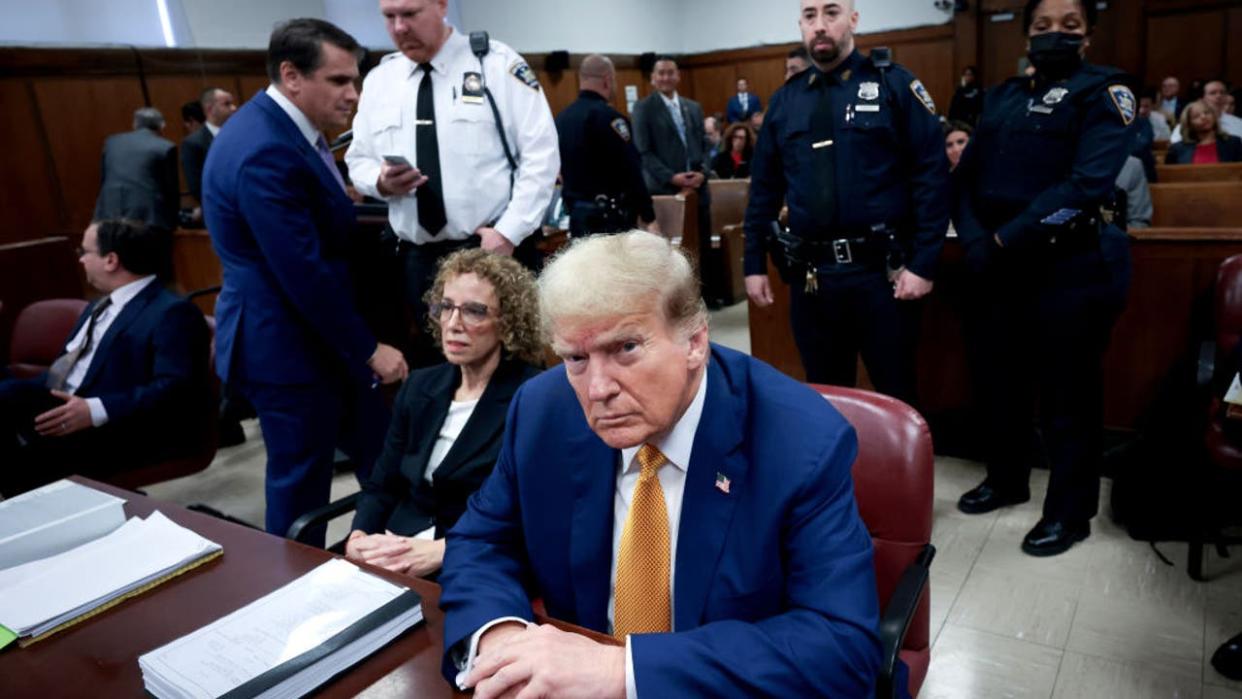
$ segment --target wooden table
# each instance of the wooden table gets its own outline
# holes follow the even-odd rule
[[[157,509],[174,521],[222,545],[225,555],[28,648],[9,647],[0,652],[0,695],[7,697],[137,697],[145,695],[137,657],[191,632],[267,594],[334,557],[329,553],[77,476],[76,481],[126,499],[126,516],[145,516]],[[323,697],[379,696],[438,697],[469,696],[454,690],[440,675],[444,616],[438,607],[439,587],[433,583],[372,569],[377,575],[412,588],[423,597],[424,621],[323,687],[316,694]]]

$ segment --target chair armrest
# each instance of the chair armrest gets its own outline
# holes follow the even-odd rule
[[[879,626],[879,634],[882,650],[881,674],[877,683],[876,696],[885,698],[898,696],[893,685],[900,650],[909,626],[917,609],[929,576],[929,568],[936,552],[934,545],[927,544],[915,560],[906,568],[896,586],[887,606],[883,611]]]
[[[1200,347],[1197,368],[1196,384],[1198,388],[1203,389],[1210,386],[1215,374],[1216,342],[1208,340],[1203,342]]]
[[[199,297],[214,294],[218,294],[222,290],[222,286],[213,286],[189,292],[184,299],[189,300],[193,300]]]
[[[307,530],[327,523],[336,517],[355,510],[361,493],[357,492],[304,514],[294,521],[286,534],[286,538],[304,543],[301,537]]]

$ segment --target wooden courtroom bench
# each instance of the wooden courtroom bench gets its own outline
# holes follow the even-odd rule
[[[652,197],[657,222],[664,236],[668,238],[674,243],[680,245],[697,267],[699,263],[699,247],[697,194],[691,192],[685,195],[656,195]]]
[[[1216,182],[1158,183],[1150,186],[1153,209],[1152,227],[1182,227],[1205,228],[1242,226],[1242,181],[1221,181]]]
[[[725,297],[731,303],[737,303],[745,298],[744,277],[742,267],[743,246],[742,225],[748,200],[750,179],[734,179],[730,180],[710,180],[708,184],[711,194],[712,249],[718,251],[720,270],[719,278],[725,286]]]
[[[1193,183],[1227,181],[1242,181],[1242,162],[1238,163],[1219,163],[1195,165],[1156,165],[1157,178],[1158,184],[1177,183]]]

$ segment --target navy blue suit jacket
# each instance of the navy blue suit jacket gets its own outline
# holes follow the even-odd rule
[[[346,257],[348,238],[355,222],[353,204],[290,117],[263,91],[234,114],[213,142],[206,161],[203,185],[203,206],[206,223],[223,267],[223,287],[216,306],[218,371],[223,379],[280,384],[309,384],[346,371],[361,381],[370,376],[366,363],[376,348],[376,341],[356,311]]]
[[[854,431],[838,412],[811,390],[750,357],[713,345],[708,370],[705,406],[693,444],[680,519],[674,582],[674,633],[631,636],[631,648],[639,696],[871,696],[879,663],[878,610],[871,541],[856,509],[850,471],[858,449]],[[531,599],[542,598],[549,616],[607,632],[616,481],[621,457],[590,430],[561,366],[526,382],[512,400],[499,463],[448,536],[440,602],[445,614],[445,677],[456,674],[450,651],[488,621],[507,616],[532,619]],[[718,475],[730,480],[727,494],[716,486]]]
[[[138,437],[127,448],[140,455],[167,456],[187,447],[187,440],[202,436],[203,423],[215,410],[211,404],[208,371],[209,332],[201,311],[197,307],[166,290],[155,279],[127,303],[102,337],[96,338],[97,345],[89,369],[74,394],[85,398],[98,397],[102,402],[110,420],[102,429],[111,434],[121,433]],[[76,336],[95,308],[93,303],[82,314],[66,340],[66,344]]]
[[[762,110],[762,103],[758,95],[748,91],[748,101],[747,108],[743,109],[739,95],[735,92],[727,102],[726,117],[727,122],[731,124],[740,122],[746,120],[753,114]]]

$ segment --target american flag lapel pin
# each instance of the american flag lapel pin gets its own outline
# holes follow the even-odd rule
[[[718,472],[716,473],[715,487],[723,493],[730,494],[731,480],[722,473]]]

